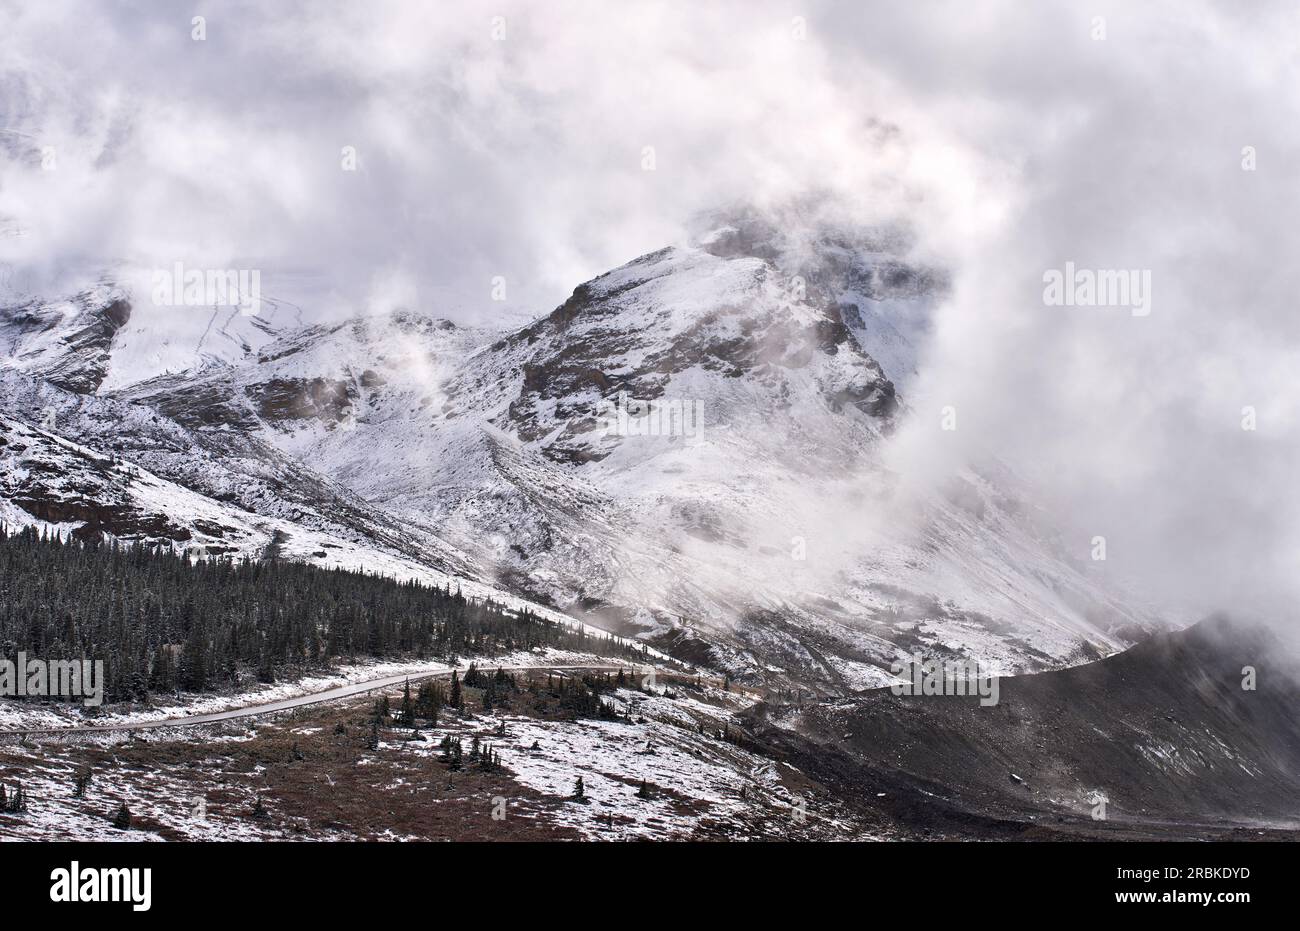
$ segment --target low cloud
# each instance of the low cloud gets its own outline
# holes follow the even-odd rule
[[[0,60],[0,255],[9,291],[48,292],[105,269],[187,265],[263,269],[264,291],[326,317],[405,306],[469,323],[510,324],[551,309],[580,281],[686,235],[689,219],[721,203],[769,205],[821,190],[865,225],[907,222],[920,256],[949,268],[952,283],[889,460],[911,483],[941,483],[964,463],[995,455],[1034,482],[1085,556],[1094,535],[1107,537],[1110,563],[1158,597],[1284,616],[1294,602],[1300,519],[1288,482],[1300,455],[1295,378],[1300,351],[1298,207],[1295,42],[1300,16],[1286,4],[1068,3],[545,4],[207,4],[204,41],[194,41],[190,12],[49,1],[5,7]],[[1150,313],[1043,303],[1043,273],[1071,262],[1083,269],[1140,269],[1151,276]],[[959,430],[939,430],[942,407],[956,408]],[[493,279],[505,279],[507,301],[493,301]]]

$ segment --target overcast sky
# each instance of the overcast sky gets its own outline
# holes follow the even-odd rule
[[[943,307],[914,400],[915,417],[890,450],[897,465],[921,479],[991,450],[1046,483],[1044,495],[1072,513],[1084,554],[1094,533],[1108,537],[1110,559],[1161,589],[1224,605],[1282,612],[1295,602],[1300,514],[1295,491],[1300,337],[1297,217],[1300,213],[1300,9],[1289,3],[760,2],[708,3],[65,3],[0,3],[0,253],[11,288],[49,292],[110,265],[140,270],[173,262],[263,269],[266,290],[325,316],[409,306],[468,322],[517,320],[551,309],[580,281],[679,238],[694,214],[730,200],[772,204],[810,190],[828,191],[866,224],[903,218],[918,231],[918,250],[953,270],[954,294]],[[1146,270],[1152,283],[1150,315],[1114,308],[1044,306],[1042,274],[1069,261],[1080,267]],[[957,408],[959,430],[939,433],[940,407]],[[505,277],[508,301],[491,302],[492,278]],[[343,147],[355,147],[358,171],[343,171]],[[1257,429],[1242,430],[1243,407],[1255,408]],[[205,40],[194,41],[193,15],[205,16]],[[1244,147],[1254,147],[1254,170],[1243,170]]]

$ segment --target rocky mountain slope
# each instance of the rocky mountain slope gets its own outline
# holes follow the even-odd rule
[[[111,349],[115,336],[128,322],[131,312],[130,297],[122,290],[110,285],[102,285],[79,293],[64,301],[29,300],[0,307],[0,355],[8,366],[45,379],[58,386],[81,393],[94,393],[106,378],[112,356]]]
[[[1116,656],[1068,669],[1002,679],[996,705],[982,706],[976,697],[895,695],[887,688],[820,705],[774,701],[745,713],[746,723],[760,740],[787,753],[790,761],[849,797],[870,800],[905,823],[940,833],[1019,834],[1029,824],[1102,836],[1188,836],[1190,811],[1206,831],[1281,828],[1296,831],[1295,799],[1300,788],[1300,727],[1293,712],[1300,695],[1296,655],[1265,628],[1218,616],[1176,633],[1159,635]]]
[[[164,479],[245,512],[287,521],[565,610],[703,664],[756,680],[792,678],[834,692],[889,682],[889,663],[911,650],[978,657],[1000,671],[1051,668],[1114,652],[1153,622],[1073,559],[1014,475],[992,462],[918,496],[884,467],[881,451],[906,405],[933,306],[947,287],[942,273],[909,258],[906,239],[890,232],[832,232],[796,239],[744,213],[705,231],[694,243],[658,250],[581,285],[555,311],[513,332],[470,330],[410,310],[328,326],[257,326],[260,337],[176,371],[133,330],[97,337],[93,354],[79,340],[35,340],[42,324],[10,309],[0,314],[15,334],[1,413],[134,464]]]
[[[236,308],[182,307],[158,306],[134,299],[127,288],[106,279],[63,300],[11,296],[0,300],[0,356],[6,368],[22,371],[83,395],[104,392],[169,372],[195,373],[239,363],[278,334],[276,320],[292,324],[296,319],[296,309],[267,298],[257,315],[244,315]]]

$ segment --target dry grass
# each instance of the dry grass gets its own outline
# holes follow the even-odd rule
[[[106,810],[122,785],[159,775],[186,786],[181,796],[205,799],[209,817],[246,822],[247,827],[265,836],[352,838],[360,840],[403,838],[435,840],[535,841],[578,838],[578,832],[551,824],[547,812],[563,802],[526,790],[503,772],[485,772],[469,764],[454,773],[427,742],[424,754],[410,751],[406,731],[386,730],[379,750],[369,750],[370,705],[368,700],[342,705],[317,706],[277,718],[226,729],[250,737],[242,740],[208,740],[195,733],[129,740],[110,746],[44,743],[37,751],[45,761],[74,770],[87,767],[96,774],[85,810]],[[0,749],[0,771],[17,782],[28,767],[35,749],[13,746]],[[184,831],[137,813],[132,826],[150,829],[169,839],[184,839]],[[491,817],[496,798],[509,799],[504,820]],[[462,725],[469,749],[470,721]],[[254,814],[259,798],[264,812]]]
[[[442,760],[433,739],[412,743],[409,729],[383,729],[378,750],[368,749],[375,694],[344,702],[306,707],[276,716],[232,722],[203,729],[143,730],[108,741],[42,739],[34,743],[0,745],[0,775],[13,784],[39,767],[54,779],[43,790],[64,810],[75,811],[106,823],[123,799],[133,811],[133,826],[176,840],[210,836],[347,840],[408,839],[463,841],[524,841],[581,839],[576,828],[556,824],[555,812],[581,803],[528,789],[504,771],[484,771],[466,760],[456,772]],[[545,671],[535,674],[516,673],[519,690],[500,694],[494,710],[550,721],[572,720],[575,714],[549,686]],[[465,713],[443,710],[437,734],[461,734],[467,758],[474,734],[488,745],[499,742],[488,721],[475,717],[482,707],[482,689],[464,686]],[[655,786],[656,796],[670,801],[673,813],[705,814],[704,805],[665,786]],[[89,769],[95,778],[85,800],[71,798],[72,774]],[[188,809],[199,798],[205,800],[210,831],[198,831]],[[592,822],[597,830],[625,819],[592,809]],[[696,692],[689,680],[660,677],[658,685]],[[715,831],[707,826],[697,836],[722,838],[726,828],[720,824]],[[400,686],[387,694],[394,711],[401,706]],[[506,799],[505,818],[492,818],[498,799]]]

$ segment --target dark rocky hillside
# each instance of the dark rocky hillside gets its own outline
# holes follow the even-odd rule
[[[1102,834],[1117,830],[1184,834],[1189,811],[1206,831],[1235,827],[1295,829],[1295,800],[1300,794],[1300,727],[1295,659],[1268,630],[1218,617],[1179,632],[1159,636],[1105,660],[1064,670],[1001,679],[998,704],[983,708],[976,698],[900,696],[879,688],[839,702],[802,708],[768,703],[748,715],[756,734],[860,802],[883,807],[905,823],[944,832],[1015,835],[1030,823]],[[1255,691],[1243,689],[1243,667],[1255,669]],[[1093,810],[1105,798],[1105,821],[1093,820]]]

